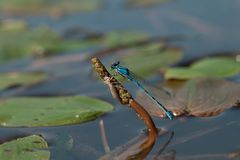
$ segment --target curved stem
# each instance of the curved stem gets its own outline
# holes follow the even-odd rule
[[[93,58],[91,59],[93,66],[93,67],[95,70],[99,75],[104,82],[105,83],[108,85],[112,93],[113,97],[118,99],[123,105],[130,105],[130,106],[144,122],[148,129],[148,138],[146,142],[145,142],[140,146],[142,149],[152,147],[154,144],[158,134],[158,132],[152,119],[146,110],[138,103],[134,100],[129,92],[125,89],[123,85],[119,82],[107,71],[105,67],[98,58]]]
[[[154,123],[152,119],[146,110],[138,103],[133,99],[131,100],[130,101],[130,107],[137,113],[140,118],[141,119],[143,120],[148,129],[148,139],[144,145],[149,146],[153,145],[154,144],[158,134],[157,128],[156,128]]]

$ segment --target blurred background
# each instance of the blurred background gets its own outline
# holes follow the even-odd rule
[[[167,79],[189,79],[183,76],[178,77],[168,70],[169,68],[188,67],[195,62],[204,58],[221,57],[230,57],[234,64],[234,72],[227,71],[216,76],[236,82],[240,82],[240,23],[239,19],[240,11],[240,0],[234,0],[144,0],[28,0],[0,0],[0,77],[0,98],[21,97],[44,97],[82,95],[101,99],[111,103],[116,109],[102,118],[104,121],[108,140],[111,150],[122,145],[141,133],[145,127],[132,110],[123,107],[116,101],[112,97],[104,85],[94,73],[89,60],[93,57],[99,57],[106,66],[110,68],[111,63],[118,60],[139,76],[154,85],[158,85]],[[175,133],[172,144],[170,143],[167,154],[172,159],[229,159],[237,157],[229,156],[234,152],[240,150],[238,134],[240,130],[240,121],[237,110],[229,110],[215,117],[201,118],[177,118],[171,122],[166,119],[154,118],[155,124]],[[39,134],[43,136],[49,144],[51,152],[51,159],[57,160],[66,159],[98,159],[105,154],[102,144],[99,124],[99,120],[88,122],[88,123],[54,127],[42,127],[26,128],[18,127],[6,128],[2,126],[0,130],[1,142],[24,135]],[[147,159],[151,159],[160,146],[170,135],[160,137]],[[212,63],[214,73],[229,64],[225,63]],[[138,89],[130,83],[124,83],[134,96],[137,96]],[[20,76],[19,80],[10,83],[6,76]],[[71,141],[71,148],[65,146]],[[158,156],[159,160],[165,157]]]

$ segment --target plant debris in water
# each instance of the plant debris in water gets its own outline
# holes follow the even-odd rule
[[[152,88],[151,89],[155,96],[165,107],[173,112],[177,116],[185,115],[190,116],[214,116],[219,114],[225,110],[230,108],[234,106],[237,106],[240,99],[240,85],[236,83],[224,80],[218,79],[194,79],[188,81],[182,85],[172,90],[169,87],[167,90]],[[159,107],[153,103],[146,97],[144,93],[140,93],[137,99],[145,108],[150,114],[154,116],[161,117],[165,116]]]

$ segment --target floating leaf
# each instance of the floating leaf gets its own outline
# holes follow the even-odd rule
[[[180,48],[168,47],[164,46],[161,44],[151,44],[145,46],[139,47],[135,50],[129,52],[133,52],[131,53],[122,56],[122,60],[125,66],[127,66],[130,70],[139,75],[144,76],[149,76],[159,71],[159,68],[164,67],[171,65],[172,65],[177,62],[182,58],[182,51]]]
[[[127,2],[126,2],[128,7],[132,8],[139,7],[152,6],[157,5],[171,1],[169,0],[127,0]]]
[[[86,11],[95,10],[101,8],[101,1],[97,0],[70,0],[66,1],[62,0],[55,1],[43,0],[10,0],[12,1],[5,0],[1,0],[0,5],[0,9],[2,13],[15,14],[19,15],[20,14],[48,14],[53,15],[60,14],[65,13],[63,14],[69,13],[73,13],[81,11]]]
[[[3,89],[14,86],[24,85],[22,86],[27,85],[37,83],[42,81],[46,79],[47,79],[47,74],[41,73],[23,73],[11,72],[13,73],[4,73],[0,74],[0,90]]]
[[[34,30],[29,30],[27,28],[19,30],[4,32],[5,31],[0,32],[0,57],[1,61],[9,60],[24,57],[35,54],[36,55],[41,55],[47,52],[50,52],[54,50],[50,45],[54,46],[52,45],[55,41],[57,45],[60,41],[60,37],[55,33],[49,29],[45,28],[38,28]]]
[[[50,158],[50,151],[46,150],[48,149],[48,145],[46,141],[41,137],[36,135],[32,135],[27,137],[21,138],[4,143],[0,145],[0,159],[3,160],[45,160],[49,160]]]
[[[5,31],[5,32],[8,31],[15,31],[22,30],[27,28],[27,24],[26,22],[22,20],[17,20],[8,19],[4,20],[1,20],[0,23],[0,32]]]
[[[165,76],[168,79],[186,79],[204,77],[213,77],[217,78],[224,77],[229,77],[237,74],[240,73],[240,63],[236,61],[236,59],[235,58],[223,57],[217,57],[215,58],[208,58],[200,60],[192,64],[189,68],[183,67],[171,68],[166,71]]]
[[[94,42],[85,40],[87,41],[81,40],[83,41],[71,40],[65,40],[59,35],[55,32],[49,28],[45,27],[40,27],[33,29],[29,29],[25,27],[20,28],[20,27],[14,30],[10,30],[6,31],[6,26],[1,28],[0,31],[0,63],[5,61],[9,61],[15,59],[32,56],[44,56],[57,53],[59,52],[75,50],[76,49],[86,48],[92,45]]]
[[[219,114],[225,110],[235,106],[240,99],[240,84],[224,80],[216,79],[194,79],[185,83],[181,86],[169,92],[162,90],[154,88],[151,89],[157,99],[168,109],[173,111],[175,115],[180,116],[180,115],[203,116],[213,116]],[[142,92],[137,99],[148,112],[152,115],[160,117],[163,117],[164,115],[161,109],[145,96]]]
[[[111,48],[114,47],[119,47],[133,44],[134,43],[145,40],[149,38],[150,38],[148,34],[140,32],[120,31],[122,32],[110,32],[105,35],[102,42],[104,46]]]
[[[97,46],[107,48],[120,48],[125,46],[132,45],[135,43],[150,39],[148,35],[140,32],[130,32],[126,31],[118,32],[110,32],[103,35],[93,35],[97,37],[91,37],[92,33],[90,32],[86,33],[86,30],[80,30],[84,33],[85,37],[90,36],[90,38],[82,39],[73,39],[69,38],[65,39],[60,35],[54,31],[50,28],[46,27],[39,27],[31,29],[27,28],[27,24],[21,21],[7,20],[0,23],[0,63],[3,62],[21,58],[26,57],[31,57],[35,56],[40,57],[51,55],[53,55],[57,53],[82,49],[85,49],[93,46]],[[79,32],[77,33],[73,33],[79,35],[83,33]]]
[[[71,97],[65,97],[31,98],[25,98],[27,97],[20,98],[16,98],[2,99],[0,102],[0,120],[1,126],[10,127],[21,127],[21,126],[25,127],[46,126],[54,126],[72,124],[76,124],[86,122],[95,119],[103,114],[112,110],[114,108],[110,104],[100,100],[87,97],[79,96],[75,96]]]

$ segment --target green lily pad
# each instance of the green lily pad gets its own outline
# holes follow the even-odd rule
[[[151,88],[152,93],[153,93],[155,98],[159,100],[165,107],[173,112],[175,116],[187,115],[188,116],[198,116],[202,117],[207,116],[214,116],[219,114],[226,110],[235,106],[239,106],[240,94],[240,84],[220,79],[207,79],[193,79],[186,82],[181,82],[181,85],[171,87],[167,86],[166,90],[157,88]],[[141,92],[137,99],[142,105],[151,115],[159,117],[164,117],[165,115],[161,109],[150,99],[143,93]]]
[[[50,28],[46,27],[39,27],[30,29],[26,26],[28,25],[22,21],[7,20],[0,23],[0,62],[6,62],[17,59],[27,57],[41,57],[45,56],[54,55],[57,53],[61,53],[71,51],[88,48],[93,46],[97,46],[107,48],[119,48],[131,45],[135,43],[147,40],[150,38],[147,34],[140,32],[120,31],[106,33],[105,35],[96,38],[82,39],[65,39],[57,33]]]
[[[21,20],[5,19],[7,20],[1,20],[0,23],[0,32],[13,31],[22,30],[26,28],[27,28],[27,23],[25,21]]]
[[[171,1],[169,0],[127,0],[126,3],[127,6],[131,8],[140,7],[144,7],[149,6],[158,5]]]
[[[66,1],[62,0],[55,1],[43,0],[12,0],[10,1],[6,0],[1,0],[0,5],[0,9],[2,13],[13,14],[23,14],[21,15],[28,14],[48,14],[52,15],[59,14],[66,14],[73,13],[81,11],[90,11],[95,10],[101,8],[101,4],[99,0],[70,0]]]
[[[118,31],[114,32],[105,33],[107,34],[103,37],[102,44],[107,47],[111,48],[116,47],[120,47],[133,44],[134,43],[145,40],[149,39],[151,37],[147,34],[142,32],[133,31],[135,32],[127,31]]]
[[[140,77],[146,76],[150,76],[157,72],[160,68],[164,68],[167,66],[172,65],[178,62],[182,57],[182,50],[179,48],[170,47],[164,48],[166,47],[161,44],[152,44],[144,46],[140,47],[138,47],[134,50],[129,52],[133,52],[125,55],[121,57],[122,60],[125,66],[126,66],[132,71],[138,75],[142,76]]]
[[[83,41],[71,40],[65,40],[59,35],[48,27],[40,27],[33,29],[28,29],[25,25],[25,27],[18,25],[18,27],[14,27],[14,25],[11,27],[8,23],[8,27],[7,25],[0,27],[0,63],[3,62],[30,56],[44,56],[53,54],[61,52],[74,50],[79,49],[86,48],[92,45],[94,42],[85,40],[87,41],[81,40]],[[15,25],[17,23],[11,22]],[[16,28],[14,29],[10,29],[8,28]]]
[[[72,97],[59,97],[37,98],[29,98],[25,97],[19,98],[14,98],[4,99],[0,100],[0,125],[6,127],[26,127],[49,126],[55,126],[71,124],[77,124],[93,120],[107,112],[111,111],[114,108],[108,103],[97,99],[81,96],[74,96]]]
[[[18,139],[7,142],[4,143],[0,145],[0,159],[3,160],[49,160],[50,158],[50,151],[46,149],[48,149],[48,145],[46,141],[41,137],[36,135],[31,135],[33,136],[29,136],[22,138],[18,138]]]
[[[13,72],[11,73],[4,73],[0,74],[0,90],[3,89],[14,86],[23,85],[23,86],[26,85],[32,84],[40,82],[48,78],[47,74],[43,73],[21,73]]]
[[[216,57],[214,58],[208,58],[200,60],[194,63],[189,67],[182,67],[170,68],[166,70],[165,77],[167,79],[187,79],[205,77],[213,77],[217,78],[230,77],[240,73],[240,63],[236,61],[236,59],[235,58],[223,57]]]

